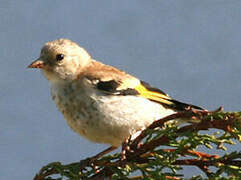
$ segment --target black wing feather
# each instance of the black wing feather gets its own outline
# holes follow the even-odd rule
[[[140,93],[134,89],[128,88],[123,90],[119,90],[117,89],[120,85],[119,83],[114,80],[109,80],[111,81],[100,81],[96,84],[96,88],[103,91],[108,92],[108,94],[123,95],[137,95]]]
[[[111,81],[100,81],[96,84],[96,88],[100,90],[112,93],[115,93],[117,88],[118,88],[119,84],[119,83],[113,80],[109,80]]]
[[[100,79],[96,85],[96,88],[104,92],[106,92],[106,95],[124,95],[122,96],[129,95],[138,95],[139,93],[137,90],[129,88],[122,90],[118,90],[118,88],[120,85],[121,84],[114,80],[104,81],[100,81]],[[204,110],[204,109],[198,106],[177,101],[178,100],[173,99],[169,99],[167,100],[173,103],[171,104],[167,104],[161,103],[161,104],[168,108],[170,108],[179,111],[184,111],[189,109],[192,108],[200,110]],[[147,83],[143,81],[141,81],[141,83],[144,87],[150,91],[157,92],[162,94],[167,95],[166,93],[157,88],[153,87]],[[153,101],[159,103],[160,103],[160,102],[152,100]]]

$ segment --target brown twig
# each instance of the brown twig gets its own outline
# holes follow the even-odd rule
[[[103,167],[96,170],[97,173],[93,175],[90,179],[96,180],[100,180],[109,177],[111,177],[114,172],[110,167],[123,167],[128,164],[137,163],[139,164],[148,163],[153,160],[149,157],[154,157],[155,153],[153,150],[157,147],[161,145],[168,145],[171,139],[179,137],[182,133],[191,132],[196,132],[200,130],[207,130],[210,128],[214,128],[223,130],[232,134],[234,125],[236,123],[236,119],[232,115],[228,116],[223,119],[206,119],[207,116],[218,111],[223,110],[220,108],[214,111],[204,111],[190,110],[183,112],[176,113],[161,119],[153,123],[146,129],[135,139],[131,143],[131,141],[126,144],[126,147],[122,148],[126,151],[122,156],[122,158],[111,162],[108,161],[98,160],[95,163],[96,166]],[[218,164],[226,164],[241,167],[241,160],[226,159],[222,159],[217,155],[213,155],[201,152],[195,151],[191,149],[182,149],[182,152],[178,153],[183,156],[190,155],[197,157],[192,159],[176,160],[173,163],[173,165],[191,166],[196,166],[198,167],[209,176],[211,173],[208,168],[210,166],[214,166]],[[175,134],[171,138],[167,135],[163,135],[156,139],[150,141],[140,146],[141,143],[148,135],[149,130],[152,130],[156,128],[162,128],[165,124],[167,122],[174,119],[181,119],[200,120],[200,122],[196,123],[189,124],[185,126],[181,127],[175,131]],[[50,169],[47,171],[45,171],[35,176],[34,180],[41,180],[50,175],[59,173],[55,169]],[[176,151],[176,149],[163,149],[163,151]],[[177,177],[169,177],[174,179]]]
[[[158,127],[163,127],[166,122],[173,119],[192,118],[194,117],[202,120],[200,123],[195,123],[182,127],[177,130],[177,134],[185,132],[192,132],[202,130],[207,130],[210,128],[214,128],[223,130],[232,133],[231,128],[235,122],[234,118],[225,119],[219,120],[221,119],[213,119],[208,121],[204,121],[204,118],[212,113],[217,112],[222,110],[222,107],[214,111],[193,111],[193,110],[182,112],[177,113],[166,117],[160,120],[156,121],[152,124],[137,137],[129,146],[132,151],[126,154],[127,158],[125,163],[128,164],[128,162],[137,162],[142,155],[152,150],[161,145],[168,144],[170,140],[169,137],[164,135],[157,139],[151,141],[139,147],[138,146],[142,140],[146,137],[150,129],[154,129]],[[191,151],[193,150],[188,150],[182,153],[183,155],[187,154],[196,155],[199,159],[178,160],[173,163],[176,165],[194,165],[198,167],[208,175],[210,174],[208,167],[214,164],[214,161],[210,161],[211,158],[217,159],[220,157],[217,155],[212,155],[201,152]],[[240,161],[225,161],[221,160],[215,162],[216,163],[226,163],[231,165],[235,165],[241,167]],[[121,164],[117,161],[114,166],[123,165],[123,161]],[[150,160],[146,159],[140,160],[144,163],[146,163]]]

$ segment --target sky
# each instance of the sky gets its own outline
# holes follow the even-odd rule
[[[176,99],[201,106],[213,110],[222,105],[226,111],[239,111],[241,106],[240,96],[241,90],[241,83],[240,79],[241,71],[241,0],[204,0],[200,1],[190,0],[124,0],[120,1],[96,0],[74,0],[70,1],[62,0],[41,1],[13,0],[2,0],[0,6],[0,21],[1,25],[0,38],[0,112],[1,116],[0,125],[0,179],[32,179],[42,166],[55,161],[66,163],[76,162],[99,152],[109,146],[101,144],[96,144],[84,139],[72,131],[67,125],[62,115],[57,109],[51,98],[49,84],[40,72],[26,68],[32,61],[38,58],[41,48],[46,42],[60,38],[69,38],[88,50],[93,58],[102,62],[122,69],[161,89]],[[186,177],[191,176],[190,171],[185,170]],[[240,142],[235,148],[240,149]],[[192,172],[200,172],[195,168]]]

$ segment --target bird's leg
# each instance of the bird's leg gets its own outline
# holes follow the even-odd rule
[[[89,165],[93,165],[94,162],[101,157],[108,153],[113,151],[113,150],[117,149],[117,147],[111,146],[110,147],[99,153],[92,157],[88,158],[85,159],[80,161],[80,169],[84,169],[85,167]]]
[[[130,146],[129,145],[131,138],[127,138],[122,144],[121,159],[122,161],[126,159],[127,150],[128,151],[130,151]]]

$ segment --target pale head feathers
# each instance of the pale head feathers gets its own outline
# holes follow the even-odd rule
[[[43,72],[47,79],[51,81],[52,82],[61,82],[62,80],[67,81],[75,79],[80,70],[81,72],[87,66],[88,66],[91,61],[91,57],[85,49],[84,49],[74,42],[70,40],[66,39],[58,39],[58,40],[47,42],[42,49],[40,55],[39,60],[42,60],[45,64],[44,68],[42,68]],[[58,59],[57,56],[61,56],[64,58],[62,59]]]
[[[40,62],[44,62],[44,66],[37,66],[43,70],[43,73],[46,77],[51,83],[63,83],[75,80],[81,79],[84,77],[95,80],[99,80],[104,81],[114,80],[120,83],[119,88],[123,89],[128,88],[133,88],[141,82],[132,76],[118,69],[111,66],[106,65],[100,62],[93,60],[87,51],[74,42],[70,40],[66,39],[58,39],[58,40],[47,42],[42,49],[40,56],[37,61]],[[58,60],[57,56],[63,55],[63,59]]]

